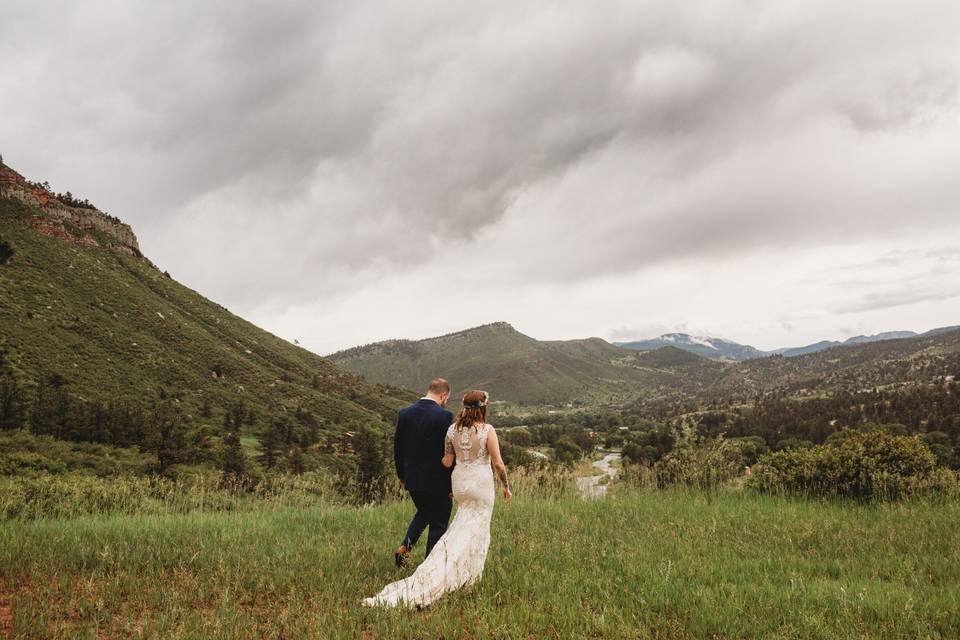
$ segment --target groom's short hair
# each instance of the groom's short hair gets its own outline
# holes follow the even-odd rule
[[[451,387],[448,381],[442,378],[434,378],[428,386],[428,392],[436,394],[450,394]]]

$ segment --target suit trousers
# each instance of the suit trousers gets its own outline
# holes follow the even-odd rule
[[[446,531],[452,510],[452,499],[445,493],[417,491],[410,491],[409,493],[417,510],[410,523],[402,544],[409,549],[416,544],[424,530],[429,526],[426,550],[426,556]]]

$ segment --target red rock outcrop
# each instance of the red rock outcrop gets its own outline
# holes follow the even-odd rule
[[[55,195],[46,189],[32,184],[14,170],[4,165],[0,165],[0,196],[16,199],[40,209],[47,217],[34,216],[27,224],[40,233],[55,236],[74,243],[89,246],[101,246],[100,242],[86,232],[96,231],[107,236],[113,240],[111,246],[120,251],[133,255],[140,255],[138,242],[130,226],[96,209],[69,206],[57,199]],[[84,233],[80,236],[70,233],[65,227],[65,222]]]

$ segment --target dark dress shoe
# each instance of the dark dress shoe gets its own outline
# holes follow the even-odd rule
[[[405,545],[401,545],[397,550],[394,555],[396,566],[400,568],[407,566],[408,562],[409,553],[409,549]]]

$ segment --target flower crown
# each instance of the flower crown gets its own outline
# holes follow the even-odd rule
[[[462,406],[465,408],[478,408],[485,407],[489,399],[489,394],[485,391],[483,391],[483,399],[479,401],[468,402],[464,401]]]

